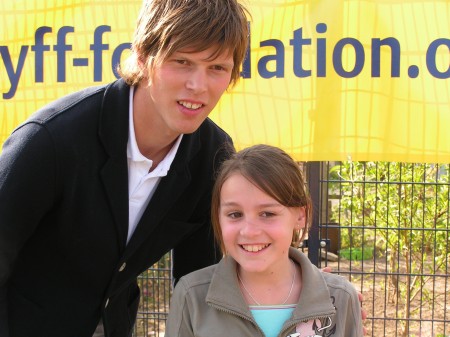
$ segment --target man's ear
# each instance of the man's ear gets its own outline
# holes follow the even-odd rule
[[[154,60],[153,57],[149,57],[149,59],[145,59],[143,56],[139,56],[137,61],[142,75],[142,78],[146,79],[148,85],[151,85],[152,79],[152,68],[154,64]]]

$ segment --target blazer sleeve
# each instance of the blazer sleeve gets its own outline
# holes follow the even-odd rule
[[[221,254],[220,249],[217,244],[216,246],[209,214],[210,212],[210,202],[211,194],[206,192],[204,199],[201,203],[205,208],[204,213],[204,222],[201,227],[186,239],[176,246],[173,251],[173,273],[174,283],[176,284],[181,277],[191,272],[216,263],[221,259]]]
[[[14,268],[15,262],[24,244],[37,228],[40,220],[51,206],[55,198],[55,153],[49,134],[41,125],[34,123],[27,123],[19,128],[5,141],[0,158],[0,323],[0,336],[8,336],[7,297],[8,281]]]
[[[219,262],[222,257],[222,254],[219,246],[216,242],[214,236],[211,221],[211,200],[212,188],[215,178],[216,172],[220,169],[220,165],[234,152],[234,147],[231,138],[225,137],[220,145],[214,149],[213,160],[211,160],[211,170],[210,183],[204,192],[195,213],[196,218],[204,218],[202,226],[188,238],[184,240],[173,249],[173,276],[175,285],[182,276],[191,272]]]

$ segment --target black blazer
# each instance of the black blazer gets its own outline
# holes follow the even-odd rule
[[[69,95],[50,104],[34,114],[24,124],[17,128],[5,143],[0,159],[0,337],[91,337],[100,318],[102,317],[107,337],[130,337],[139,301],[139,290],[136,283],[137,276],[161,258],[163,254],[174,248],[175,277],[213,263],[221,258],[214,246],[210,221],[210,201],[214,172],[227,154],[222,150],[224,143],[231,142],[229,136],[208,118],[195,133],[184,136],[168,175],[162,179],[130,242],[126,245],[128,218],[128,180],[127,157],[129,88],[121,79],[109,85],[91,88]]]

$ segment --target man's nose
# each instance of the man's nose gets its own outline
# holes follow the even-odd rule
[[[190,73],[188,78],[186,82],[186,88],[196,93],[200,93],[206,91],[207,85],[207,75],[205,70],[201,69],[196,69],[191,72]]]

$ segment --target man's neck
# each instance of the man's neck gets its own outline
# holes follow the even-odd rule
[[[165,134],[164,131],[159,128],[157,122],[152,119],[152,113],[147,109],[151,109],[152,103],[148,102],[149,98],[146,91],[145,92],[146,82],[136,87],[135,90],[133,100],[133,118],[136,141],[138,148],[142,155],[153,161],[152,169],[156,167],[165,157],[171,149],[173,145],[180,136],[176,134]]]

